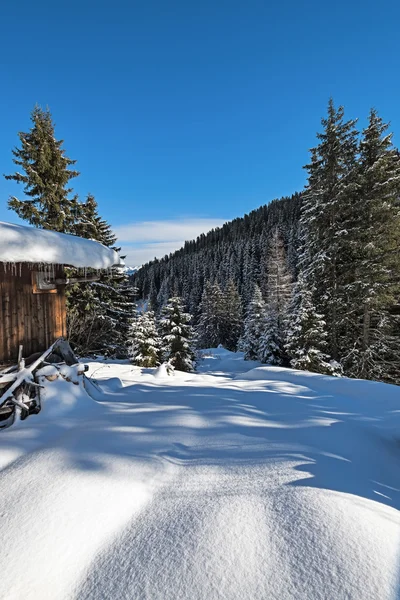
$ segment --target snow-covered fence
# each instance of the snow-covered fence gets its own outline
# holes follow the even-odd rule
[[[10,368],[0,373],[0,428],[6,428],[12,425],[18,416],[23,420],[32,414],[37,414],[41,411],[40,392],[41,385],[37,379],[43,376],[50,379],[60,373],[65,379],[74,381],[74,374],[85,371],[85,365],[79,365],[77,360],[68,342],[62,338],[60,338],[29,365],[25,366],[23,360],[19,361],[18,365]],[[78,365],[74,373],[69,368],[73,365]],[[46,373],[46,367],[51,368]]]

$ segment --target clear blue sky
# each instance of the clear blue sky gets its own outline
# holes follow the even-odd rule
[[[73,182],[76,191],[83,197],[88,191],[96,195],[102,213],[127,240],[131,234],[145,247],[158,242],[171,243],[171,229],[182,237],[182,225],[188,224],[187,236],[200,228],[243,214],[272,199],[302,189],[306,178],[301,166],[306,162],[330,94],[346,108],[348,117],[359,117],[362,127],[370,106],[375,105],[386,120],[391,120],[396,140],[400,143],[400,2],[396,0],[280,0],[275,2],[256,0],[156,0],[72,1],[65,3],[43,0],[3,0],[0,5],[1,106],[0,163],[2,173],[12,172],[11,149],[17,142],[17,131],[29,129],[29,114],[35,103],[50,107],[56,124],[56,136],[64,138],[68,156],[77,159],[81,176]],[[0,179],[0,219],[18,221],[5,205],[10,193],[22,194],[22,189]]]

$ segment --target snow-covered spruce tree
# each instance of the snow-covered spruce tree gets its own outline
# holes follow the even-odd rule
[[[284,346],[284,340],[279,321],[279,315],[272,306],[266,304],[265,313],[259,342],[258,359],[263,363],[274,365],[285,366],[287,363],[287,355]]]
[[[105,274],[104,277],[108,277],[104,285],[108,286],[103,289],[105,296],[103,303],[108,301],[108,314],[115,321],[114,337],[109,348],[109,353],[118,358],[124,358],[127,356],[129,347],[129,333],[136,309],[136,304],[137,290],[131,284],[127,275],[122,268],[114,267],[109,275]],[[102,287],[102,280],[97,285],[97,287]],[[116,248],[117,252],[121,249]],[[96,287],[96,283],[92,284]]]
[[[169,279],[167,278],[165,279],[164,279],[160,287],[160,291],[158,292],[156,305],[162,308],[167,302],[170,296],[171,296],[170,292],[170,288]]]
[[[129,336],[131,323],[135,313],[135,290],[130,283],[126,274],[120,268],[114,268],[109,271],[101,274],[99,281],[77,284],[67,287],[67,309],[68,333],[70,341],[80,354],[99,353],[122,358],[127,356],[129,345]],[[117,250],[114,245],[116,240],[109,224],[99,216],[96,199],[90,194],[86,201],[78,209],[75,230],[80,236],[93,239]],[[75,271],[71,270],[70,276],[74,275]],[[91,275],[91,269],[86,272]]]
[[[223,334],[222,343],[225,348],[232,351],[236,351],[243,328],[243,322],[241,301],[236,284],[232,279],[229,279],[223,294]]]
[[[190,323],[192,318],[190,314],[185,312],[181,298],[175,296],[171,298],[163,308],[161,312],[161,316],[159,326],[161,337],[163,360],[170,362],[176,369],[181,371],[190,372],[194,370],[194,360],[195,356],[193,351],[194,337],[194,332]]]
[[[34,226],[66,233],[73,232],[75,208],[78,202],[76,197],[70,198],[71,190],[68,186],[69,181],[79,175],[78,171],[69,168],[76,163],[65,155],[65,151],[62,147],[64,141],[55,139],[54,124],[49,110],[43,110],[37,105],[31,113],[32,127],[29,132],[19,132],[21,148],[15,148],[12,152],[14,156],[13,161],[22,172],[18,171],[4,178],[23,184],[26,198],[21,200],[14,197],[9,198],[8,207],[15,211],[19,217],[27,221]]]
[[[297,369],[332,375],[340,375],[340,365],[331,360],[327,352],[327,333],[325,327],[325,322],[322,315],[318,313],[312,299],[312,293],[305,280],[303,273],[300,272],[288,310],[288,328],[285,349],[289,357],[291,367]]]
[[[242,290],[242,296],[245,308],[250,303],[253,295],[254,285],[258,280],[258,276],[260,268],[260,249],[255,239],[250,238],[245,242],[243,260],[243,273],[242,277],[243,281]]]
[[[265,320],[265,303],[262,297],[260,288],[255,283],[254,288],[253,297],[248,306],[244,326],[244,333],[239,343],[240,350],[244,352],[244,358],[247,360],[259,360],[260,350],[260,342]]]
[[[108,247],[113,247],[116,241],[116,238],[107,222],[99,215],[97,202],[93,194],[88,194],[86,198],[85,202],[80,202],[75,208],[75,223],[73,231],[74,235],[85,238],[99,241],[104,245]]]
[[[159,310],[158,296],[154,279],[151,281],[148,299],[148,305],[151,310],[158,314]]]
[[[382,380],[395,383],[400,383],[400,339],[396,335],[397,317],[391,310],[398,302],[400,294],[400,208],[399,204],[400,192],[400,159],[398,151],[392,146],[392,134],[387,133],[388,127],[379,116],[376,110],[371,109],[368,126],[364,131],[360,146],[359,193],[352,226],[352,241],[354,249],[354,278],[346,284],[346,292],[349,299],[347,317],[347,333],[343,360],[346,374],[357,377]]]
[[[154,314],[151,310],[137,315],[132,324],[130,332],[130,341],[129,356],[133,364],[143,367],[154,367],[160,364],[161,352],[161,341],[158,334]]]
[[[215,283],[206,282],[199,309],[200,316],[197,328],[197,335],[198,343],[200,348],[214,348],[223,343],[225,325],[224,320],[224,312],[225,308],[223,295],[219,285]]]
[[[331,98],[329,102],[327,118],[322,119],[323,131],[317,134],[319,145],[311,150],[311,163],[306,166],[308,173],[308,183],[304,193],[300,223],[301,228],[300,241],[302,251],[300,259],[300,267],[304,272],[307,283],[315,291],[314,298],[318,312],[324,315],[328,336],[328,350],[334,359],[338,359],[342,345],[341,337],[346,328],[345,321],[347,310],[347,300],[343,283],[352,278],[353,260],[351,233],[346,227],[351,218],[349,211],[354,207],[358,189],[357,176],[357,132],[354,127],[356,120],[345,121],[343,106],[336,109]]]
[[[285,345],[287,308],[292,292],[292,276],[288,267],[286,253],[282,238],[277,227],[272,234],[267,261],[267,280],[266,284],[267,298],[263,328],[259,348],[259,359],[262,362],[275,365],[285,365],[288,361],[284,345]]]

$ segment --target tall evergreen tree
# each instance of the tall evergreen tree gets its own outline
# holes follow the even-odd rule
[[[194,331],[190,324],[192,318],[190,314],[185,312],[181,298],[175,296],[171,298],[161,311],[160,328],[162,343],[163,358],[174,366],[177,370],[189,372],[194,370],[194,354],[193,350],[194,338]]]
[[[312,299],[312,292],[306,282],[302,273],[300,273],[289,308],[289,325],[285,349],[290,359],[290,364],[292,368],[332,375],[340,374],[340,368],[338,364],[331,360],[327,353],[327,333],[322,315],[318,313]]]
[[[229,279],[223,294],[223,334],[222,343],[227,350],[236,351],[243,328],[243,324],[241,300],[237,287],[233,279]]]
[[[131,324],[135,313],[135,290],[132,286],[126,274],[120,268],[116,267],[99,275],[99,281],[75,284],[67,288],[68,327],[69,339],[78,352],[83,354],[96,352],[119,357],[127,357]],[[90,194],[86,201],[79,208],[75,230],[82,237],[93,239],[118,251],[120,250],[114,246],[116,239],[109,224],[98,213],[97,203],[94,197]],[[77,270],[71,270],[72,278]],[[95,274],[89,269],[86,274]]]
[[[344,363],[347,373],[353,376],[398,382],[400,377],[392,376],[394,372],[400,373],[400,341],[395,334],[398,319],[391,311],[391,307],[397,303],[400,295],[400,159],[399,154],[392,144],[392,134],[387,133],[388,127],[379,116],[376,110],[372,109],[369,116],[368,126],[363,132],[360,148],[359,187],[358,199],[351,229],[354,252],[354,277],[345,285],[348,299],[347,322],[347,336],[344,346]]]
[[[88,194],[86,200],[77,204],[75,208],[75,223],[73,233],[77,236],[98,241],[108,247],[115,247],[115,243],[117,239],[106,220],[105,220],[99,215],[97,202],[92,194]]]
[[[225,325],[224,320],[224,312],[225,308],[223,295],[220,286],[216,283],[212,284],[208,281],[205,286],[200,305],[200,316],[197,328],[198,342],[200,347],[205,348],[213,348],[223,343]]]
[[[262,335],[260,340],[259,359],[263,362],[276,365],[284,365],[288,362],[284,346],[285,342],[286,314],[287,307],[291,297],[292,289],[292,276],[288,268],[286,252],[284,246],[283,241],[278,229],[276,228],[272,235],[267,262],[267,281],[266,286],[267,298],[264,323]]]
[[[322,120],[323,132],[317,134],[320,144],[311,150],[312,159],[310,164],[306,166],[309,175],[307,187],[303,196],[301,223],[302,234],[301,239],[302,248],[301,267],[304,271],[307,281],[316,291],[315,301],[319,312],[324,313],[327,326],[329,351],[335,359],[338,358],[346,311],[343,284],[352,268],[351,242],[346,224],[349,218],[348,207],[353,206],[358,188],[356,178],[357,152],[357,134],[354,120],[345,121],[343,106],[336,109],[331,98],[328,107],[328,117]]]
[[[244,326],[244,333],[239,343],[240,348],[244,353],[245,360],[259,360],[260,350],[260,342],[265,320],[265,303],[262,297],[260,288],[255,283],[254,288],[253,297],[248,306]]]
[[[259,341],[258,355],[258,359],[263,363],[274,365],[284,366],[287,362],[287,358],[284,346],[284,339],[282,335],[282,331],[280,325],[280,319],[279,315],[273,307],[266,305],[265,313]]]
[[[17,167],[22,169],[23,173],[19,172],[4,176],[9,180],[13,180],[24,185],[24,192],[27,198],[20,200],[15,197],[11,197],[8,203],[9,208],[15,211],[19,217],[27,221],[34,226],[66,233],[74,232],[74,214],[77,203],[77,197],[70,198],[71,189],[68,185],[69,181],[79,175],[78,171],[69,168],[77,162],[68,158],[65,153],[62,140],[56,140],[53,121],[49,110],[43,110],[37,105],[31,113],[31,119],[33,126],[29,132],[19,132],[21,148],[16,148],[12,151],[14,156],[13,160]]]
[[[129,356],[134,365],[144,367],[155,367],[160,363],[161,351],[161,341],[158,335],[153,311],[147,311],[137,315],[132,324],[130,334],[130,343]]]

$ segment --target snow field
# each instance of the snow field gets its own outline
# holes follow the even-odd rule
[[[92,380],[78,386],[59,379],[46,385],[43,412],[0,434],[0,561],[3,566],[0,599],[99,599],[110,598],[176,600],[346,599],[397,600],[400,596],[400,458],[400,389],[392,386],[322,376],[244,362],[241,355],[218,349],[209,349],[197,374],[177,373],[170,377],[161,370],[145,369],[117,363],[89,363]]]

